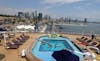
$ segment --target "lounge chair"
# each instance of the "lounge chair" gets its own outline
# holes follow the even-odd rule
[[[97,46],[96,46],[100,51],[100,44]]]
[[[89,39],[87,38],[82,39],[83,43],[84,42]]]
[[[82,36],[81,39],[84,39],[86,37]]]
[[[22,42],[16,40],[12,40],[12,42],[16,45],[22,45]]]
[[[84,41],[87,46],[92,44],[89,44],[93,42],[91,39],[85,41]]]
[[[76,39],[82,43],[80,44],[87,45],[86,40],[87,42],[88,38],[82,38],[84,39],[78,38]]]
[[[82,36],[81,38],[77,38],[80,39],[84,39],[86,37]]]
[[[96,53],[100,54],[100,49],[94,46],[87,46],[87,48],[95,50]]]
[[[26,40],[20,37],[15,39],[17,39],[17,40],[23,43],[26,41]]]
[[[99,44],[99,42],[95,41],[90,42],[92,43],[88,43],[93,46],[98,46]]]
[[[30,37],[28,36],[27,36],[23,34],[21,35],[20,36],[20,37],[25,39],[26,40]]]
[[[7,47],[6,48],[12,49],[16,49],[20,46],[18,45],[13,44],[9,42],[7,43],[6,44]]]
[[[27,40],[27,38],[23,36],[20,36],[20,38],[24,39],[22,40]]]
[[[100,43],[96,42],[98,41],[93,41],[90,45],[89,43],[87,47],[91,49],[95,50],[96,53],[100,54]]]
[[[90,39],[84,42],[88,43],[92,42],[92,40]]]
[[[82,38],[76,38],[77,40],[81,42],[84,42],[89,39],[85,37],[80,37]]]

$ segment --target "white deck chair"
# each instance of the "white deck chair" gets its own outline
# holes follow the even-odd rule
[[[87,46],[87,48],[91,48],[95,50],[96,50],[96,52],[100,54],[100,51],[97,47],[93,46]]]

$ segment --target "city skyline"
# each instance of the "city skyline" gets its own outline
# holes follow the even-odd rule
[[[100,5],[100,0],[8,0],[10,1],[6,0],[1,0],[0,3],[0,14],[13,14],[13,15],[20,11],[25,12],[34,12],[36,9],[38,12],[42,12],[43,14],[47,14],[52,16],[53,17],[66,17],[66,16],[70,17],[85,18],[91,18],[100,19],[99,16],[100,18],[100,11],[99,13],[100,9],[99,7]]]

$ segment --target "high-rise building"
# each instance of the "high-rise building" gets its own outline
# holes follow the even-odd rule
[[[34,13],[34,18],[37,22],[38,17],[37,12],[36,10]]]
[[[87,18],[85,18],[84,21],[84,23],[87,23]]]
[[[26,12],[25,14],[25,18],[30,19],[30,15],[29,12]]]
[[[45,15],[44,18],[46,20],[51,20],[51,17],[49,15]]]
[[[40,13],[38,15],[38,20],[41,21],[42,21],[42,17],[43,15],[44,14]]]
[[[34,12],[32,12],[32,17],[34,20],[35,15],[34,17]]]
[[[34,14],[35,17],[37,17],[37,11],[35,11]]]
[[[22,12],[18,12],[18,17],[23,18],[24,17],[24,13]]]
[[[48,18],[49,22],[51,19],[50,15]]]

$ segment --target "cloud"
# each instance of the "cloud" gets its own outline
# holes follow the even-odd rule
[[[64,4],[53,4],[51,5],[46,6],[42,9],[47,10],[53,8],[58,7]]]
[[[45,6],[44,9],[47,10],[51,8],[57,7],[62,5],[65,4],[73,3],[82,1],[84,0],[44,0],[40,3],[47,4],[49,4]]]
[[[0,5],[0,14],[15,15],[17,15],[19,11],[20,12],[27,12],[31,13],[36,11],[39,12],[43,12],[44,15],[49,13],[47,12],[49,11],[47,11],[44,9],[38,10],[40,9],[27,8],[14,8],[2,7]]]
[[[0,14],[9,14],[13,15],[19,10],[15,9],[3,7],[0,7]]]
[[[82,0],[43,0],[43,3],[48,4],[55,4],[59,3],[62,4],[69,3],[73,3],[81,1],[84,1]]]
[[[36,9],[28,8],[20,8],[22,9],[12,8],[4,7],[0,7],[0,14],[7,14],[14,15],[18,13],[19,12],[34,12],[35,10]]]

